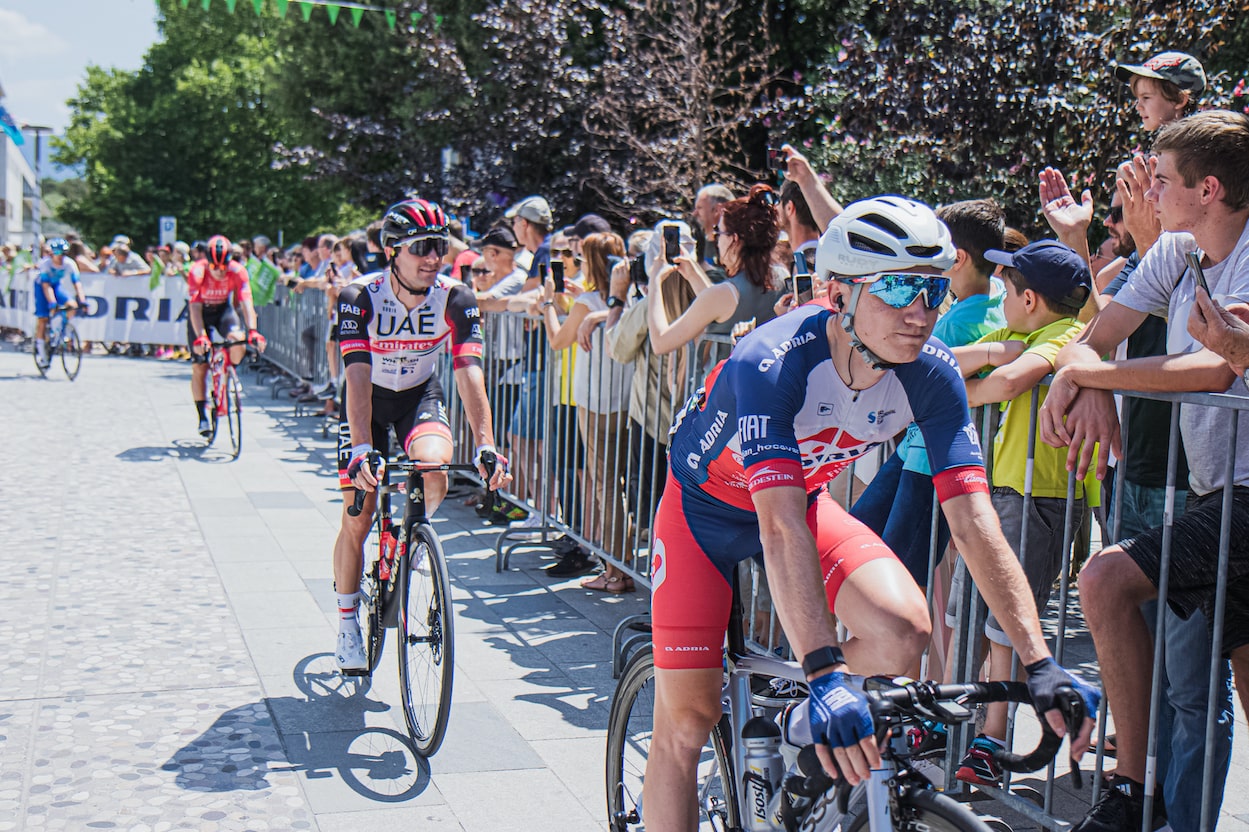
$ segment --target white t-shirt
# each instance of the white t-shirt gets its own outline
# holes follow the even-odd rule
[[[575,402],[594,413],[613,413],[627,410],[634,364],[622,364],[611,359],[604,337],[604,326],[598,326],[592,336],[592,350],[587,354],[579,354],[574,367],[573,392]],[[604,310],[608,307],[599,291],[583,292],[575,302],[584,305],[590,313]]]
[[[1167,321],[1167,354],[1184,354],[1202,349],[1202,345],[1187,332],[1187,323],[1195,301],[1196,281],[1186,268],[1185,253],[1198,249],[1191,233],[1162,233],[1113,300],[1133,310],[1164,316]],[[1190,468],[1190,487],[1197,495],[1204,495],[1223,488],[1233,410],[1185,404],[1181,408],[1180,426]],[[1249,303],[1249,228],[1247,224],[1231,254],[1224,261],[1202,269],[1213,297],[1225,306],[1231,303]],[[1241,411],[1239,417],[1234,485],[1249,485],[1249,412]],[[1243,379],[1238,378],[1226,392],[1237,395],[1249,395]]]

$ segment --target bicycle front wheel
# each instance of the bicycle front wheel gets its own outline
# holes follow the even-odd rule
[[[454,624],[445,557],[437,535],[427,523],[412,527],[400,577],[399,614],[399,673],[405,722],[417,753],[426,758],[435,754],[443,741],[448,724],[451,705],[454,664]]]
[[[635,832],[646,829],[643,814],[643,779],[653,733],[653,718],[655,698],[653,652],[648,645],[635,653],[624,670],[613,698],[607,730],[606,791],[609,829],[613,832]],[[729,750],[727,718],[722,718],[712,731],[699,759],[697,777],[699,820],[699,830],[710,832],[741,829],[741,824]]]
[[[73,381],[79,373],[82,359],[82,348],[81,341],[75,329],[71,324],[67,323],[59,350],[62,366],[68,378]]]
[[[921,788],[903,788],[892,800],[892,829],[902,832],[984,832],[992,832],[989,826],[965,805],[944,794]],[[870,823],[868,814],[865,810],[851,822],[848,832],[866,832]]]
[[[225,417],[227,422],[231,444],[231,456],[237,460],[241,450],[242,436],[241,406],[241,385],[235,372],[231,367],[224,381],[223,386],[225,397]]]

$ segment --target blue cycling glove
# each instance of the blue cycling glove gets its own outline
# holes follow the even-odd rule
[[[1037,714],[1040,715],[1057,707],[1055,692],[1058,688],[1066,686],[1075,690],[1084,700],[1087,717],[1097,719],[1101,695],[1098,689],[1059,666],[1053,658],[1046,658],[1026,666],[1028,676],[1027,685]]]
[[[809,710],[812,735],[817,743],[825,743],[831,748],[849,747],[874,734],[872,718],[866,695],[847,684],[846,674],[834,671],[823,675],[809,682]]]

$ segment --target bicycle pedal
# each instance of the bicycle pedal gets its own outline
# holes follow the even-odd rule
[[[350,669],[340,668],[340,674],[345,677],[367,677],[371,676],[371,672],[367,668],[355,669]]]

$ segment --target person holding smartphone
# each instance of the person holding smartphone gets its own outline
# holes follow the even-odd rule
[[[686,312],[674,320],[669,321],[664,304],[651,304],[648,311],[652,348],[661,355],[675,351],[704,333],[729,335],[736,323],[754,318],[759,325],[775,317],[774,307],[781,293],[772,281],[771,256],[780,231],[776,217],[776,194],[769,185],[756,184],[748,195],[725,203],[713,232],[720,259],[730,277],[713,286],[681,235],[682,255],[668,258],[668,267],[657,274],[656,282],[660,287],[678,274],[690,284],[696,299]],[[661,222],[658,232],[674,223]]]

